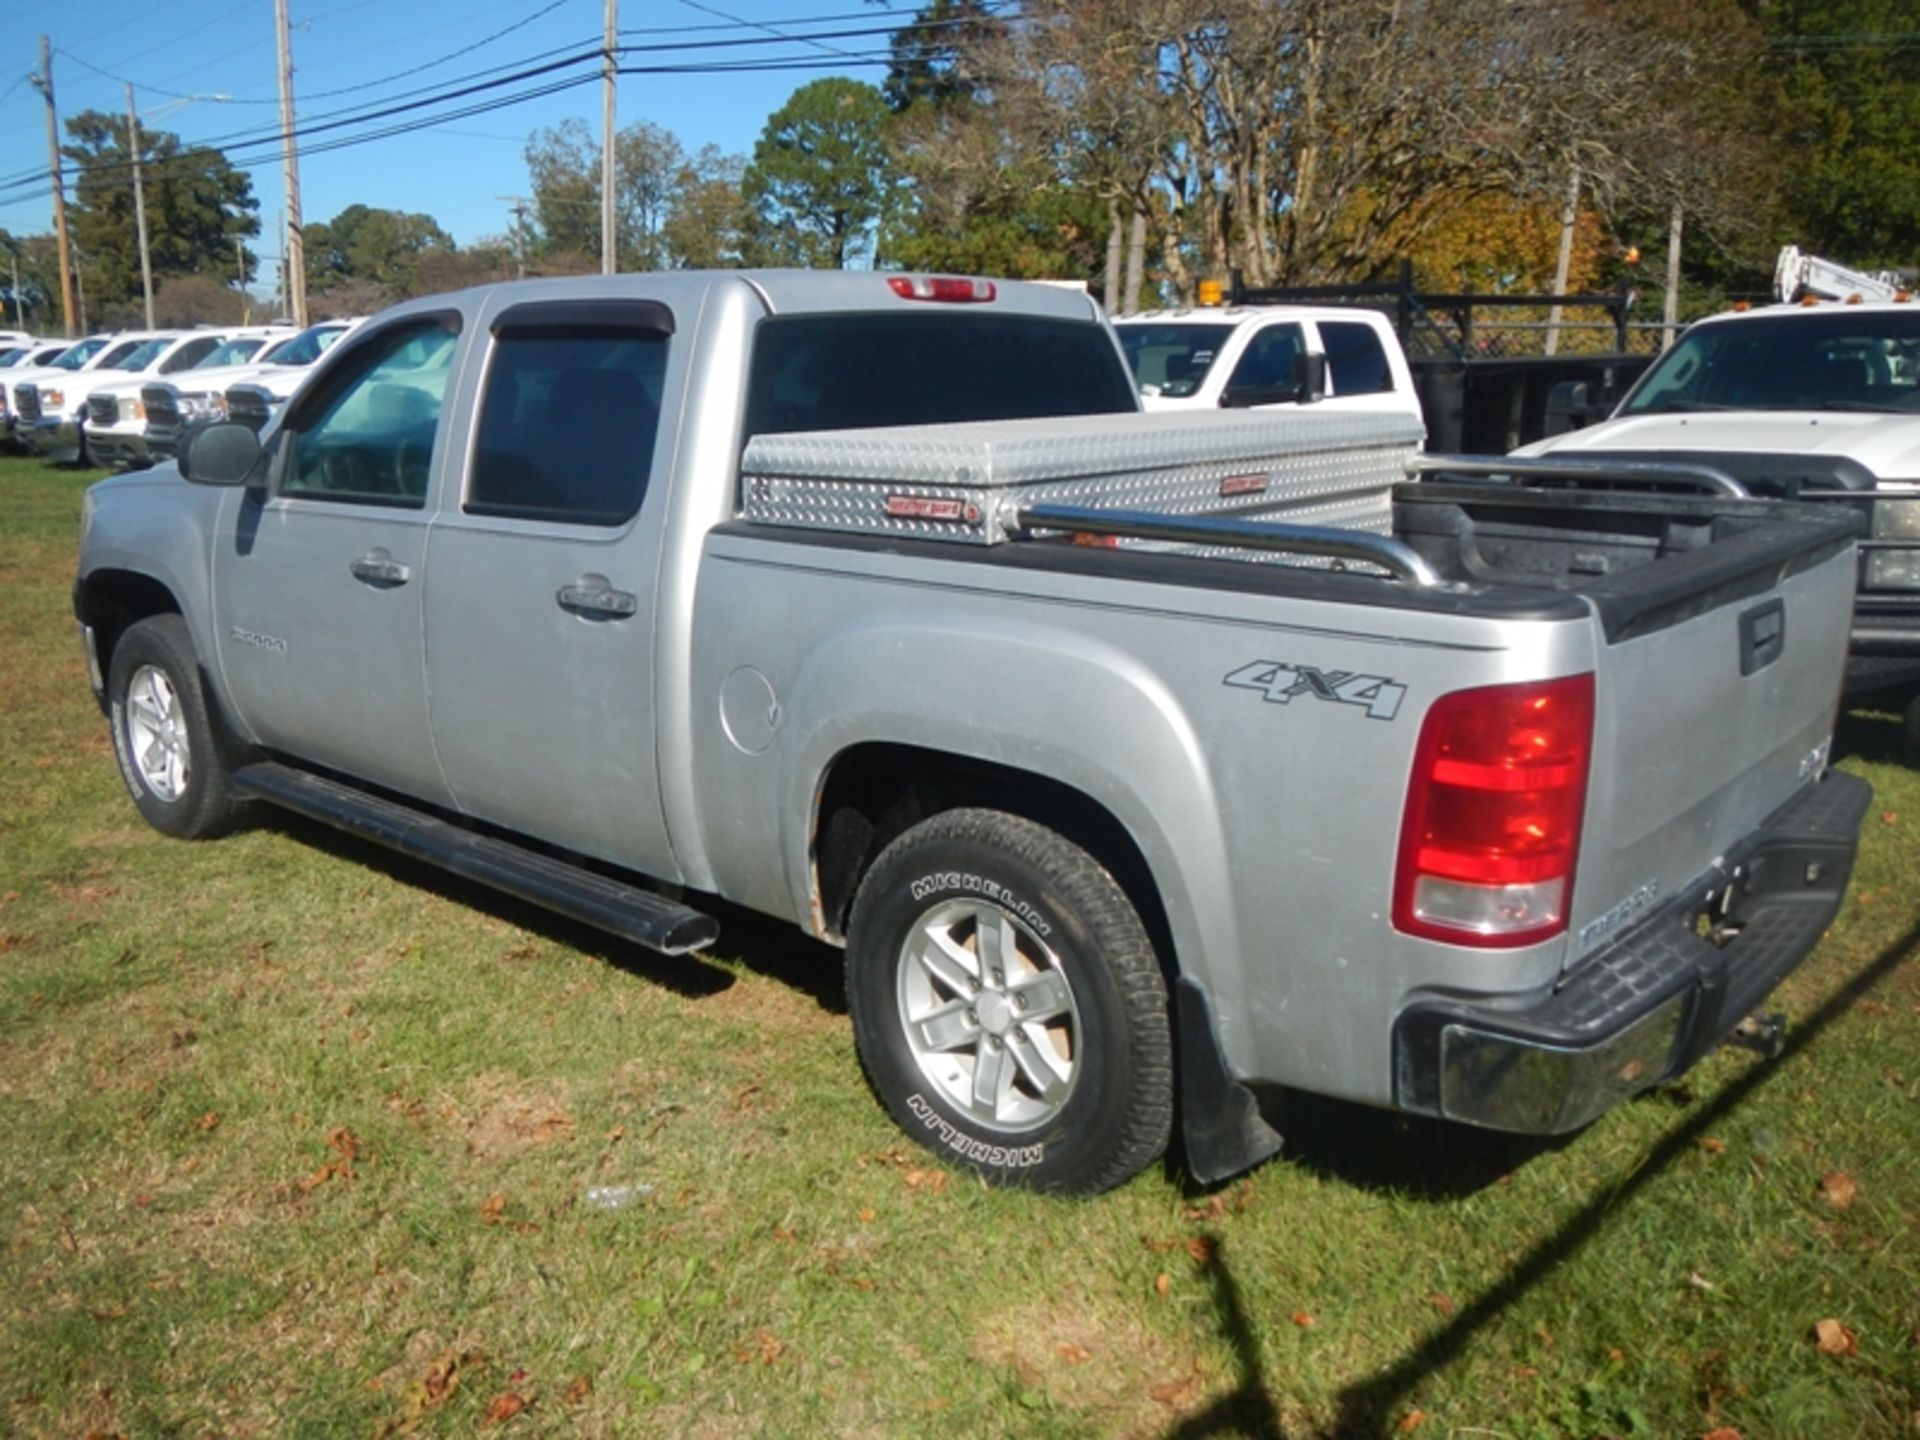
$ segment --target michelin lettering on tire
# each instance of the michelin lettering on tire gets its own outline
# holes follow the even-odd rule
[[[1016,1147],[994,1145],[966,1135],[941,1116],[921,1094],[915,1093],[907,1098],[906,1105],[923,1127],[955,1154],[976,1164],[1006,1169],[1029,1168],[1044,1163],[1045,1144]]]
[[[922,901],[932,895],[952,891],[975,894],[1002,906],[1022,920],[1044,938],[1052,934],[1052,926],[1035,908],[999,882],[967,872],[949,871],[924,875],[910,882],[910,892],[914,901]]]

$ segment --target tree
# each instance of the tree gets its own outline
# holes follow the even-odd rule
[[[615,150],[615,223],[618,266],[627,271],[738,263],[740,228],[738,185],[741,162],[709,146],[690,159],[672,132],[642,120],[617,132]],[[601,250],[601,147],[583,122],[572,119],[534,133],[525,150],[533,194],[534,221],[527,252],[540,268],[575,268],[582,259],[597,261]]]
[[[742,191],[758,222],[749,243],[757,258],[774,263],[820,268],[845,268],[850,260],[872,256],[874,227],[886,211],[893,184],[885,138],[889,112],[880,91],[867,83],[831,76],[804,85],[769,119],[742,179]]]
[[[258,235],[257,205],[248,175],[232,166],[219,150],[184,149],[174,132],[140,130],[143,188],[153,276],[200,274],[222,278],[236,273],[236,239]],[[125,117],[88,110],[68,119],[65,127],[72,141],[61,150],[79,169],[68,213],[72,240],[83,260],[84,278],[90,302],[104,306],[140,295],[141,279]]]
[[[675,177],[673,193],[662,228],[662,238],[673,265],[686,268],[716,268],[740,265],[749,219],[740,184],[746,163],[739,157],[725,154],[710,144],[682,165]]]
[[[303,227],[308,289],[321,292],[350,279],[376,286],[396,298],[407,298],[422,292],[419,277],[425,257],[452,253],[454,240],[428,215],[354,204],[345,208],[330,221]]]
[[[1857,267],[1912,266],[1920,261],[1920,49],[1913,44],[1914,18],[1910,0],[1748,0],[1745,6],[1770,42],[1765,66],[1774,81],[1769,120],[1785,151],[1775,162],[1786,181],[1784,239]]]

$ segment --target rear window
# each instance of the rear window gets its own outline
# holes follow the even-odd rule
[[[855,314],[776,317],[762,321],[756,333],[746,419],[747,435],[1129,412],[1138,410],[1132,378],[1104,327],[1094,323],[1029,316],[965,314]]]
[[[1394,387],[1390,366],[1377,333],[1369,325],[1322,321],[1319,326],[1326,355],[1332,395],[1353,395],[1392,391]]]

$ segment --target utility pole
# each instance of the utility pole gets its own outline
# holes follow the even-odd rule
[[[75,333],[75,296],[66,219],[61,158],[58,141],[58,125],[52,77],[50,40],[46,35],[41,35],[41,73],[31,79],[35,87],[41,91],[46,103],[58,262],[60,273],[64,328],[68,336]]]
[[[126,88],[128,111],[128,138],[143,289],[145,326],[150,330],[155,328],[154,301],[147,220],[144,205],[138,121],[133,84],[127,83]]]
[[[1581,179],[1577,165],[1572,171],[1566,203],[1564,208],[1553,292],[1556,296],[1565,294],[1569,278],[1572,246],[1576,222]],[[1550,308],[1544,354],[1551,357],[1557,353],[1563,315],[1563,308],[1557,303]]]
[[[288,296],[292,321],[303,330],[308,325],[304,270],[304,261],[292,85],[292,69],[287,0],[275,0],[285,189],[286,235],[285,260]]]
[[[249,323],[251,316],[251,298],[247,289],[247,263],[243,236],[236,234],[235,238],[237,262],[237,274],[238,290],[242,307],[242,324]]]
[[[1663,350],[1672,346],[1676,338],[1678,301],[1683,230],[1683,206],[1677,201],[1672,205],[1666,271],[1666,291],[1663,321]]]
[[[495,198],[509,202],[509,213],[514,217],[513,242],[517,279],[524,279],[526,275],[526,234],[525,221],[530,202],[527,197],[502,195]]]
[[[615,209],[616,89],[617,64],[616,59],[618,0],[605,0],[605,19],[602,184],[602,253],[601,273],[608,275],[615,273],[616,265]]]

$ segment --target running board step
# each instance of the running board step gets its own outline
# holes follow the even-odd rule
[[[710,947],[720,930],[715,918],[646,889],[626,884],[517,845],[472,832],[426,813],[286,765],[266,761],[241,767],[232,777],[235,789],[369,840],[665,954],[679,954]]]

